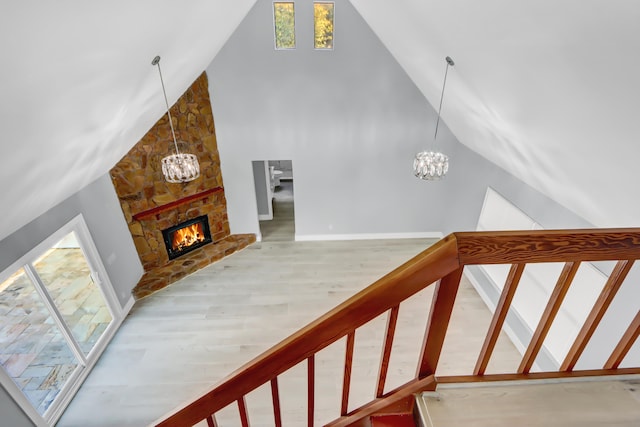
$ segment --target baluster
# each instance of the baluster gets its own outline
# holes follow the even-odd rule
[[[242,396],[241,398],[237,400],[240,415],[241,423],[242,427],[249,427],[249,422],[247,410],[246,405],[245,396]]]
[[[513,264],[511,268],[504,286],[499,300],[494,312],[493,318],[477,361],[474,371],[474,375],[484,375],[490,358],[494,349],[501,331],[509,309],[524,270],[526,264]]]
[[[539,352],[556,316],[574,278],[581,262],[567,262],[564,267],[559,277],[556,285],[547,304],[518,369],[518,373],[529,373],[530,370]]]
[[[389,315],[387,320],[385,340],[380,363],[379,373],[376,391],[376,397],[380,397],[383,395],[385,383],[388,371],[389,361],[392,348],[395,331],[399,312],[399,305],[395,305],[389,312]]]
[[[423,342],[416,378],[424,378],[435,373],[438,362],[455,301],[456,296],[463,270],[462,266],[440,280],[437,284],[434,293],[428,321]]]
[[[315,365],[315,358],[312,354],[308,359],[308,427],[313,427],[314,423],[314,401],[315,403],[314,394]]]
[[[617,369],[622,361],[623,361],[628,352],[634,344],[637,338],[640,334],[640,311],[639,311],[626,331],[604,366],[604,369]]]
[[[598,299],[595,304],[561,366],[560,371],[572,371],[581,355],[599,324],[620,287],[624,281],[635,260],[620,260],[616,265],[605,285]]]
[[[279,394],[277,376],[271,380],[272,401],[273,403],[274,417],[275,427],[282,427],[281,408],[280,410]]]
[[[206,418],[208,427],[218,427],[217,422],[214,415],[212,414]]]
[[[348,402],[350,387],[352,364],[354,346],[355,336],[355,330],[350,332],[347,336],[346,350],[345,355],[345,365],[343,381],[343,387],[341,409],[341,415],[343,416],[347,414],[348,410]]]

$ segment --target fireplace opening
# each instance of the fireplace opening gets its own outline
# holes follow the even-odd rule
[[[170,260],[174,259],[200,247],[212,242],[207,214],[184,222],[166,229],[162,231],[164,240],[168,255]]]

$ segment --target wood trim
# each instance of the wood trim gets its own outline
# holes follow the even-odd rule
[[[505,381],[539,380],[552,379],[578,378],[585,377],[622,375],[635,375],[640,374],[640,367],[636,368],[621,368],[608,370],[606,369],[569,371],[551,372],[535,372],[526,374],[522,373],[500,374],[486,374],[482,376],[470,375],[437,376],[436,379],[437,384],[451,384],[474,383]]]
[[[636,259],[640,258],[640,231],[636,228],[622,228],[618,229],[549,230],[482,232],[468,232],[454,233],[458,246],[459,258],[461,265],[488,264],[585,261],[616,260]]]
[[[144,220],[167,211],[172,210],[181,205],[192,202],[207,198],[211,194],[224,191],[222,187],[215,187],[195,194],[184,197],[172,202],[143,211],[133,215],[132,218],[137,221]]]
[[[308,409],[307,413],[308,423],[308,427],[313,427],[314,423],[314,408],[315,398],[314,393],[315,387],[314,383],[315,375],[315,356],[313,355],[307,359],[308,363],[308,367],[307,371],[308,375],[308,403],[307,407]]]
[[[275,427],[282,427],[282,421],[280,403],[278,384],[277,376],[270,381],[271,387],[272,396],[272,400],[274,415],[274,423]]]
[[[495,309],[490,326],[481,350],[474,370],[474,375],[484,375],[489,361],[496,344],[516,291],[526,264],[521,263],[512,265],[504,286],[500,297]]]
[[[325,425],[325,427],[346,427],[361,420],[366,417],[400,401],[418,392],[428,390],[434,390],[436,385],[435,377],[431,375],[421,379],[414,379],[376,399]]]
[[[434,292],[432,303],[424,337],[416,377],[423,378],[435,373],[451,316],[464,267],[460,267],[451,273],[443,277],[438,283]]]
[[[604,369],[617,369],[633,345],[640,334],[640,312],[639,310],[630,325],[623,335],[619,342],[604,366]]]
[[[561,371],[572,371],[600,322],[625,279],[635,260],[623,260],[618,262],[602,290],[600,295],[579,333],[560,368]]]
[[[379,397],[341,417],[325,425],[325,427],[346,427],[366,417],[400,401],[418,392],[428,390],[435,390],[436,382],[434,375],[430,375],[421,379],[414,379],[387,393],[383,396]]]
[[[395,305],[389,312],[387,320],[386,330],[384,344],[381,357],[378,379],[376,389],[376,397],[381,397],[384,393],[384,388],[388,371],[390,357],[393,344],[394,337],[399,311],[399,305]]]
[[[217,427],[217,423],[215,418],[213,414],[206,418],[208,427]]]
[[[556,316],[578,270],[581,262],[567,262],[560,275],[535,331],[524,355],[517,372],[520,373],[528,373],[533,365]]]
[[[241,398],[237,400],[240,418],[242,427],[249,427],[249,423],[248,414],[246,406],[245,396],[242,396]]]
[[[459,267],[456,251],[455,237],[450,235],[438,242],[327,313],[258,356],[218,383],[200,397],[177,408],[154,423],[159,426],[194,425],[233,402],[238,397],[246,394],[341,338],[358,327],[376,317],[455,270]]]
[[[343,416],[347,414],[348,410],[348,403],[350,388],[352,366],[354,346],[355,340],[355,331],[351,331],[347,336],[345,355],[345,364],[343,380],[342,396],[341,405],[341,409],[340,414]]]

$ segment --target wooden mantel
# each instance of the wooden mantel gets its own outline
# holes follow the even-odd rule
[[[137,221],[147,219],[155,215],[156,219],[160,219],[157,216],[162,213],[175,208],[181,205],[206,198],[215,193],[224,191],[222,187],[215,187],[192,195],[187,196],[172,202],[143,211],[133,215],[132,218]]]

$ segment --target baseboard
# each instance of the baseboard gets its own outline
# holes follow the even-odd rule
[[[262,236],[261,232],[256,232],[258,233],[254,233],[256,237],[256,242],[261,242],[262,240]]]
[[[405,233],[372,233],[350,234],[332,234],[310,235],[295,235],[295,241],[329,241],[352,240],[368,240],[401,239],[430,238],[439,239],[443,237],[443,233],[439,232],[409,232]]]
[[[130,311],[133,307],[135,303],[135,299],[132,295],[126,303],[122,309],[122,315],[123,319],[127,316]]]

